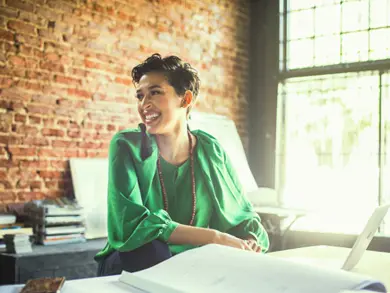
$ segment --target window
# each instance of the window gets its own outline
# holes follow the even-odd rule
[[[301,68],[345,63],[377,60],[390,58],[390,0],[357,0],[349,1],[327,0],[321,1],[289,0],[286,9],[282,15],[282,21],[285,16],[287,22],[286,31],[286,68],[290,70]]]
[[[298,221],[294,228],[313,231],[347,233],[359,233],[374,209],[379,204],[390,202],[390,180],[384,178],[390,178],[390,0],[280,0],[280,69],[278,125],[278,155],[277,188],[280,192],[281,200],[290,207],[310,209],[316,211],[315,216]],[[380,232],[390,234],[390,214]]]

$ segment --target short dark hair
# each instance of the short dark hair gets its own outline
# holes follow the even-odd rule
[[[178,57],[173,55],[162,58],[160,54],[156,53],[149,57],[142,63],[134,67],[131,72],[134,84],[139,82],[143,75],[152,72],[159,72],[165,75],[169,84],[175,89],[176,94],[181,96],[185,94],[186,90],[190,90],[192,93],[195,101],[197,96],[198,96],[200,84],[200,79],[196,70],[188,63],[184,62]]]

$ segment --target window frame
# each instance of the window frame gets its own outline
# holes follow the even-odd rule
[[[343,73],[374,71],[378,71],[379,79],[379,125],[378,130],[379,134],[378,161],[378,168],[379,172],[377,201],[379,206],[384,203],[384,178],[385,156],[384,152],[385,144],[385,124],[382,116],[384,111],[383,106],[384,103],[382,79],[384,74],[390,74],[390,59],[346,63],[342,63],[323,66],[291,69],[287,68],[288,62],[287,58],[288,54],[288,22],[287,18],[289,14],[288,9],[289,0],[280,0],[279,5],[279,41],[278,45],[280,50],[278,66],[278,100],[276,136],[276,147],[275,186],[276,190],[280,190],[284,187],[285,179],[285,169],[283,155],[285,152],[285,141],[286,134],[285,130],[286,126],[284,117],[286,116],[286,95],[283,93],[280,94],[280,90],[288,79],[298,77],[305,77]],[[279,202],[283,202],[281,191],[278,198]],[[378,232],[382,232],[384,227],[383,223]]]

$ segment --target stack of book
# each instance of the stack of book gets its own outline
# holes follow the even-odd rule
[[[21,234],[29,237],[33,235],[33,231],[32,227],[25,227],[23,223],[16,223],[16,216],[9,214],[0,214],[0,252],[5,252],[6,250],[6,245],[4,237],[6,235],[16,235]]]
[[[56,200],[33,201],[25,205],[25,210],[28,215],[32,225],[36,242],[38,244],[49,245],[67,243],[77,243],[86,241],[84,236],[85,230],[83,211],[77,204],[66,199],[58,199]]]
[[[32,253],[32,245],[30,241],[30,236],[26,234],[8,234],[4,235],[4,240],[6,247],[6,252],[9,253],[14,253],[18,254],[27,253]]]

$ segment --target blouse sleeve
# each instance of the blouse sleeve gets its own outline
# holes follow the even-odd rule
[[[145,207],[143,203],[131,152],[128,141],[123,138],[123,135],[117,133],[110,142],[109,152],[108,189],[108,197],[107,201],[108,209],[108,241],[113,248],[119,251],[128,251],[133,250],[152,240],[156,239],[167,241],[171,234],[178,224],[171,219],[166,211],[161,209],[155,212],[151,212]]]
[[[242,239],[246,239],[252,236],[262,248],[262,252],[266,252],[269,248],[269,237],[261,222],[259,215],[254,211],[252,205],[244,193],[236,172],[229,158],[223,150],[221,155],[222,159],[221,166],[216,168],[217,176],[213,176],[217,182],[213,182],[215,193],[214,203],[215,203],[214,211],[210,223],[210,227],[230,234]]]

